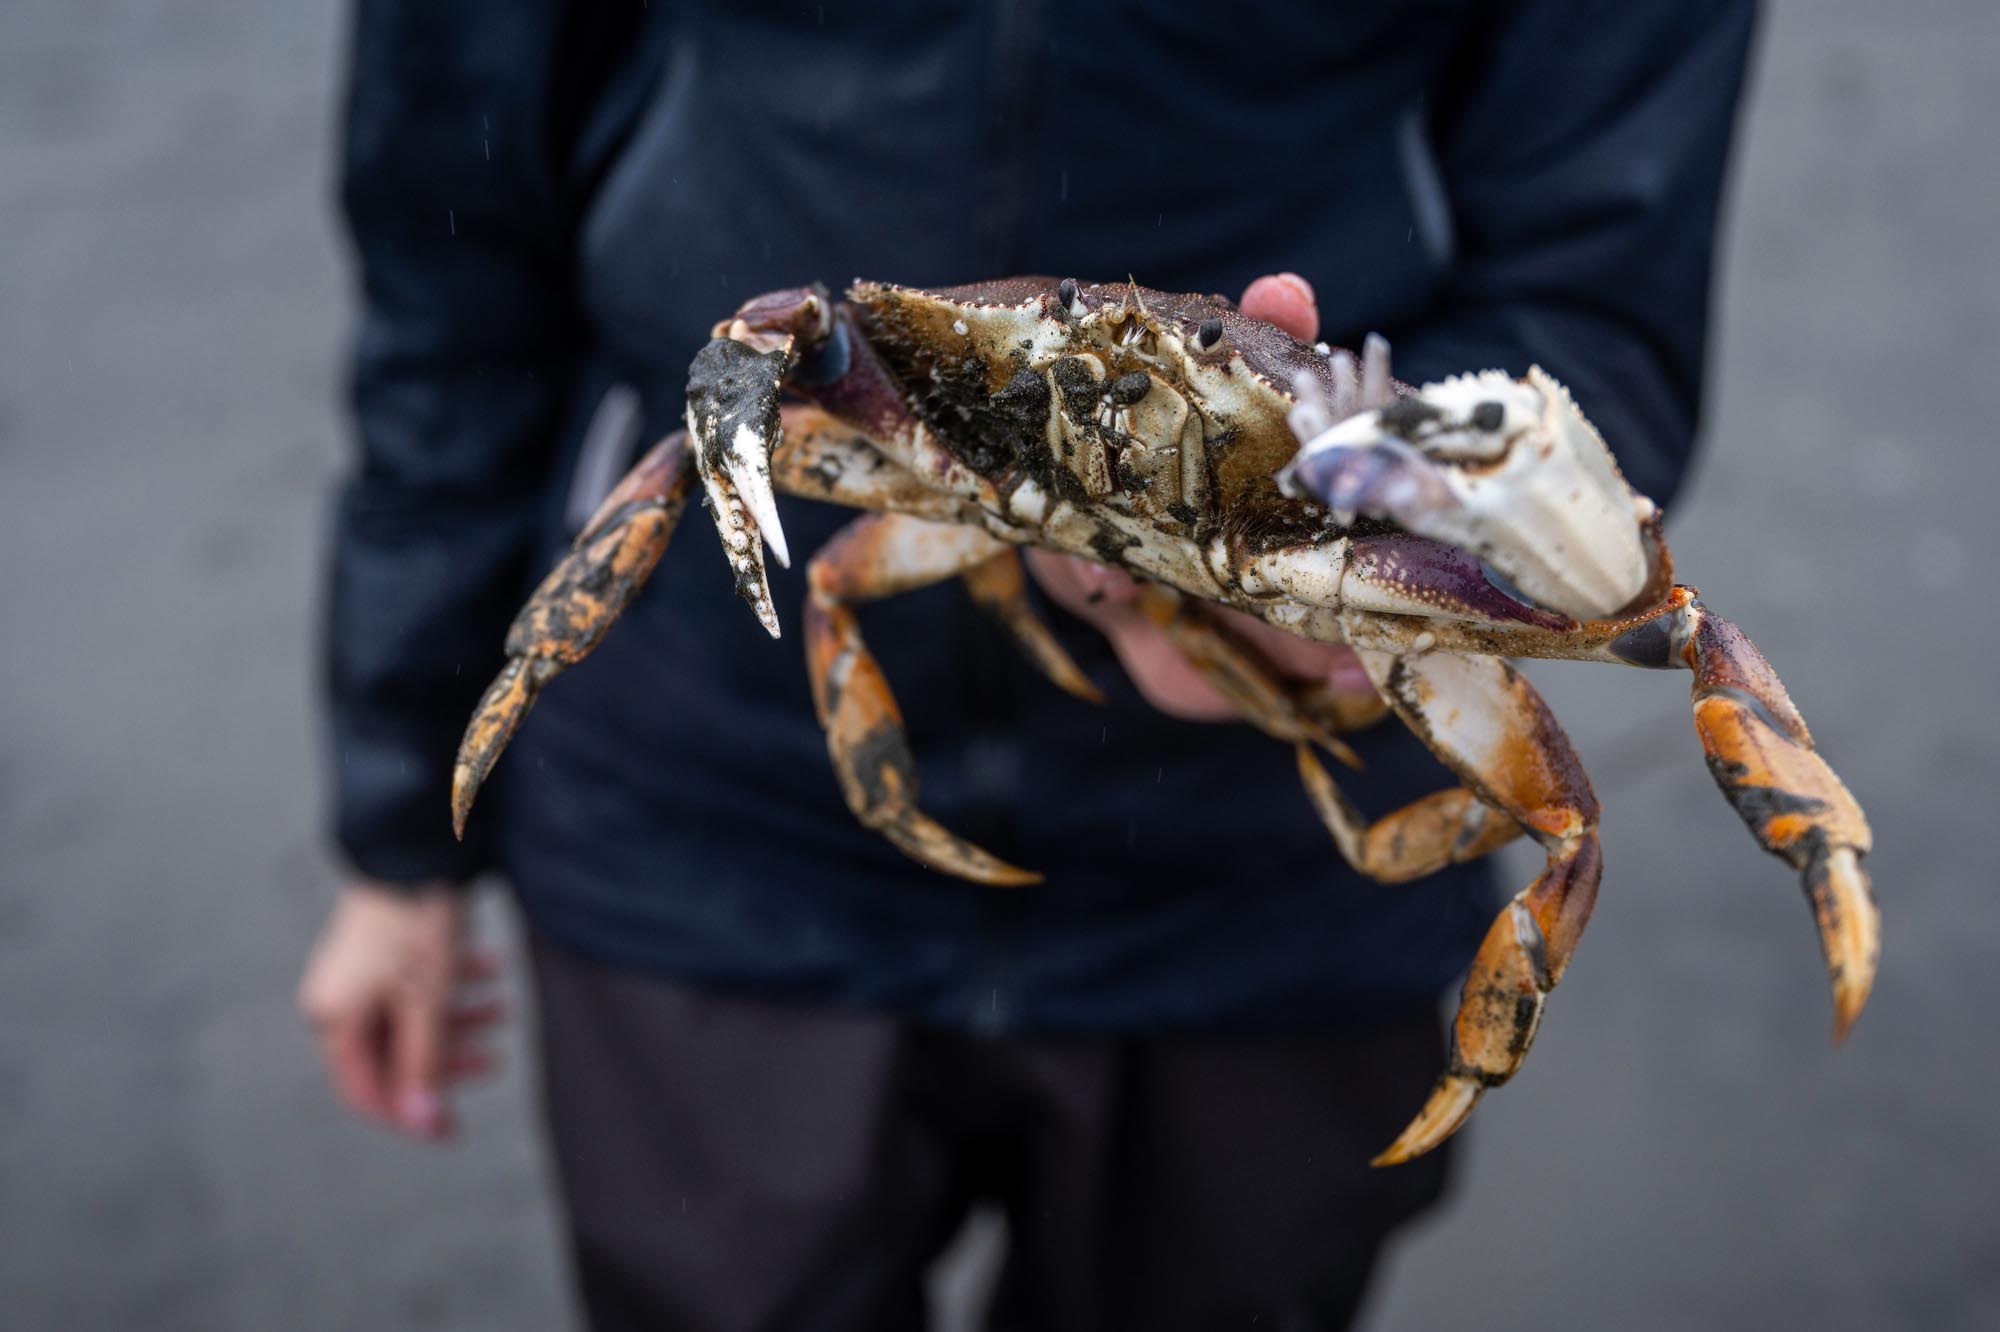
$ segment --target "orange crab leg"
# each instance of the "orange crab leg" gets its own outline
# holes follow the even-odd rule
[[[514,620],[506,640],[507,663],[477,705],[459,747],[453,774],[452,815],[455,834],[462,836],[476,794],[541,690],[555,677],[584,658],[641,589],[661,558],[685,507],[691,477],[686,435],[676,431],[650,450],[607,497],[557,566],[548,574]]]
[[[1545,702],[1520,673],[1501,658],[1434,654],[1404,658],[1368,651],[1362,660],[1390,705],[1483,802],[1496,806],[1542,845],[1547,857],[1543,872],[1501,910],[1473,958],[1454,1024],[1450,1063],[1424,1107],[1374,1164],[1397,1164],[1429,1151],[1459,1127],[1485,1090],[1508,1080],[1521,1065],[1536,1031],[1547,996],[1562,977],[1594,904],[1603,864],[1597,834],[1599,807],[1578,759]]]
[[[675,432],[648,451],[605,499],[571,547],[519,612],[506,640],[507,663],[482,697],[466,729],[455,763],[452,800],[453,826],[461,837],[475,797],[543,687],[589,654],[642,588],[665,551],[684,510],[694,470],[685,430]],[[783,407],[784,441],[771,463],[776,486],[785,491],[857,507],[915,512],[945,520],[958,514],[959,502],[930,490],[873,448],[865,436],[811,406]]]
[[[1371,823],[1346,798],[1308,745],[1297,746],[1297,764],[1309,797],[1346,861],[1357,871],[1386,884],[1399,884],[1423,877],[1448,866],[1480,859],[1516,839],[1524,831],[1515,820],[1465,787],[1454,787],[1427,795]]]
[[[1813,908],[1834,995],[1836,1040],[1844,1038],[1869,997],[1879,952],[1879,917],[1868,876],[1859,863],[1872,846],[1871,832],[1859,805],[1814,748],[1809,731],[1768,662],[1738,627],[1694,602],[1688,608],[1679,657],[1695,673],[1693,715],[1712,775],[1760,845],[1798,869]]]
[[[920,863],[984,884],[1013,885],[1040,882],[1040,875],[1015,867],[951,833],[918,808],[916,768],[899,711],[881,668],[862,636],[852,604],[909,591],[956,575],[983,577],[984,597],[1010,603],[1019,595],[1018,567],[1010,580],[990,572],[998,562],[1015,560],[1010,547],[979,529],[959,524],[942,524],[900,514],[870,514],[848,525],[813,559],[808,571],[809,594],[805,620],[809,671],[815,704],[841,791],[854,815]],[[1087,680],[1038,620],[1024,640],[1033,652],[1053,654],[1052,678],[1090,688]],[[1028,616],[1025,601],[1006,607],[1005,616]]]
[[[1879,951],[1879,915],[1862,861],[1872,845],[1868,824],[1856,801],[1815,749],[1813,739],[1774,671],[1740,628],[1708,611],[1693,588],[1670,585],[1671,569],[1654,522],[1648,529],[1654,567],[1652,600],[1624,616],[1578,622],[1514,602],[1493,588],[1470,555],[1406,536],[1355,542],[1343,587],[1342,635],[1357,646],[1394,653],[1418,646],[1427,651],[1595,661],[1694,672],[1694,719],[1713,777],[1760,844],[1798,870],[1813,910],[1833,992],[1836,1040],[1852,1027],[1871,989]]]

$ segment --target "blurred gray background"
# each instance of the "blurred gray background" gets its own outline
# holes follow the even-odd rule
[[[330,104],[340,7],[233,1],[8,0],[0,10],[0,1325],[84,1329],[559,1329],[570,1319],[518,1043],[506,1077],[468,1098],[469,1135],[443,1151],[403,1144],[337,1113],[290,1002],[297,969],[337,881],[320,839],[313,639],[326,492],[344,453],[336,385],[347,292],[328,205]],[[1886,939],[1880,986],[1847,1049],[1830,1049],[1828,1004],[1808,917],[1784,868],[1759,856],[1704,774],[1680,679],[1571,666],[1536,669],[1606,797],[1609,872],[1595,921],[1523,1075],[1476,1116],[1454,1206],[1400,1244],[1371,1310],[1373,1329],[2000,1328],[2000,1056],[1992,984],[2000,969],[1994,577],[1980,562],[2000,481],[2000,151],[2000,7],[1987,0],[1790,0],[1770,6],[1729,222],[1706,459],[1671,528],[1683,575],[1758,638],[1873,818]]]

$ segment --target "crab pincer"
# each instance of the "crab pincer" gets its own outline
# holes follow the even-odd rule
[[[773,293],[754,300],[714,327],[712,339],[697,353],[689,372],[685,420],[707,501],[741,594],[774,639],[781,633],[763,561],[763,544],[767,543],[781,567],[789,567],[790,559],[776,505],[771,461],[782,439],[780,398],[802,355],[816,348],[830,329],[830,306],[825,289],[816,286]]]

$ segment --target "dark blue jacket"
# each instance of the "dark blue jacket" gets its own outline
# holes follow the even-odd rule
[[[450,840],[445,784],[460,725],[492,672],[510,614],[564,542],[584,427],[613,383],[637,389],[648,438],[677,422],[685,367],[712,322],[764,289],[858,276],[936,285],[1030,271],[1235,293],[1257,274],[1293,268],[1314,283],[1330,340],[1384,330],[1405,379],[1538,361],[1570,385],[1642,490],[1669,500],[1688,458],[1700,391],[1716,207],[1753,20],[1751,0],[1408,0],[1404,3],[856,2],[565,4],[550,0],[359,0],[342,187],[364,293],[352,384],[361,458],[339,501],[328,643],[340,843],[358,870],[399,883],[504,870],[538,929],[601,958],[718,983],[884,1007],[943,1024],[1050,1029],[1300,1026],[1430,1003],[1467,961],[1493,908],[1488,874],[1469,869],[1390,889],[1348,873],[1300,791],[1288,750],[1245,727],[1177,723],[1142,704],[1093,633],[1065,619],[1065,639],[1112,699],[1094,710],[1047,686],[946,586],[867,608],[864,621],[906,713],[932,814],[1007,859],[1048,873],[1037,889],[982,889],[923,870],[856,825],[841,803],[814,723],[798,640],[800,576],[773,578],[789,638],[772,644],[737,598],[705,516],[693,511],[651,585],[593,658],[552,686],[505,758],[462,846]],[[1393,722],[1358,741],[1370,772],[1348,784],[1379,813],[1449,780]],[[848,515],[785,499],[792,546],[809,551]]]

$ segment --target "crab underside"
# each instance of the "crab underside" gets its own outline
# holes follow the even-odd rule
[[[804,630],[812,691],[840,789],[856,817],[922,863],[985,884],[1037,881],[925,816],[897,706],[855,617],[858,604],[956,577],[1055,685],[1089,700],[1098,693],[1031,608],[1015,548],[1028,545],[1094,558],[1144,579],[1141,607],[1254,726],[1291,745],[1308,799],[1352,867],[1385,883],[1405,882],[1528,836],[1547,857],[1540,875],[1501,910],[1469,967],[1442,1080],[1378,1165],[1411,1159],[1450,1136],[1483,1093],[1516,1072],[1591,912],[1601,873],[1597,800],[1561,726],[1509,658],[1582,659],[1693,673],[1693,719],[1713,777],[1761,845],[1795,867],[1814,911],[1843,1036],[1870,992],[1879,944],[1864,815],[1823,759],[1775,673],[1744,634],[1675,582],[1654,506],[1629,490],[1597,433],[1549,375],[1484,372],[1412,389],[1389,378],[1386,345],[1371,337],[1361,356],[1303,344],[1215,298],[1033,278],[936,291],[858,282],[841,303],[814,287],[758,296],[721,324],[690,370],[687,427],[657,444],[619,484],[520,613],[507,640],[508,661],[474,712],[459,753],[452,800],[455,828],[539,690],[592,649],[652,573],[699,477],[740,591],[774,637],[780,630],[762,565],[765,544],[786,563],[776,491],[867,510],[810,560]],[[1391,713],[1408,725],[1461,781],[1371,823],[1349,801],[1318,756],[1352,757],[1337,737]],[[1305,638],[1354,645],[1378,696],[1364,700],[1280,678],[1205,610],[1230,605]]]

